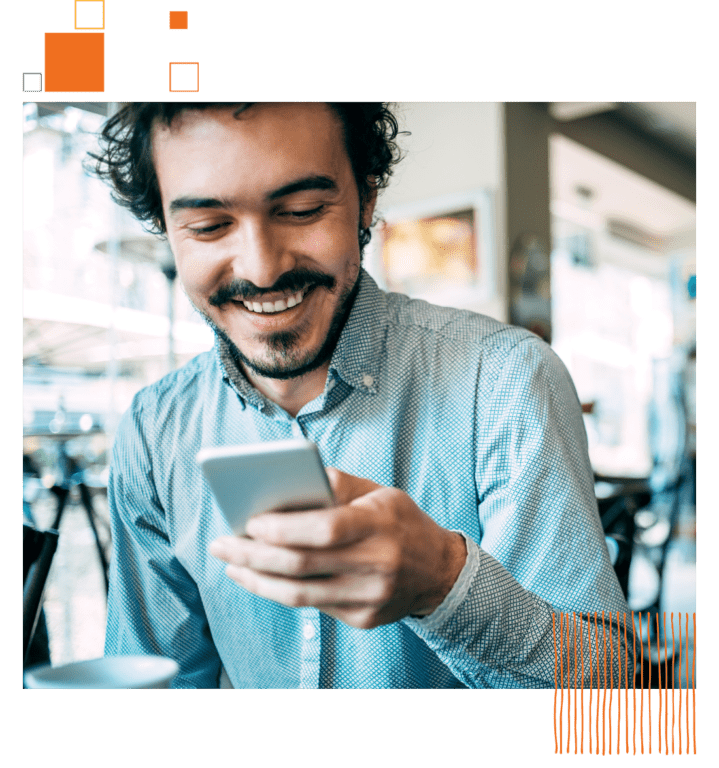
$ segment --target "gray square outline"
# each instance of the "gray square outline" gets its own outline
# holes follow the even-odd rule
[[[22,72],[22,93],[42,93],[42,72]],[[25,86],[25,75],[40,75],[40,84],[39,82],[40,87],[37,91],[33,90],[28,90]]]

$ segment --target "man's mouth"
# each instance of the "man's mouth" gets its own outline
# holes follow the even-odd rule
[[[305,297],[313,288],[306,288],[273,301],[265,301],[261,302],[257,301],[241,300],[237,303],[242,303],[245,308],[252,312],[260,314],[272,314],[282,312],[292,308],[301,303]]]

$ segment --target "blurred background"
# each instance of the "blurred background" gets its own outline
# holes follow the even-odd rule
[[[632,610],[651,612],[644,640],[652,640],[656,614],[696,610],[695,466],[696,274],[696,104],[671,102],[613,103],[605,102],[493,103],[398,103],[405,157],[379,202],[378,219],[364,265],[384,288],[400,290],[439,304],[464,307],[528,328],[549,342],[570,370],[582,404],[600,512],[615,568]],[[135,392],[212,346],[212,334],[181,292],[167,244],[149,235],[110,199],[109,189],[82,169],[102,122],[116,107],[106,103],[29,102],[24,105],[23,450],[24,522],[59,532],[29,664],[50,655],[53,665],[102,656],[110,537],[106,498],[109,453],[116,425]]]

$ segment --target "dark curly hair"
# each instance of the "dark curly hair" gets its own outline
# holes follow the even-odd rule
[[[148,231],[158,235],[166,233],[159,188],[152,158],[151,136],[153,127],[158,122],[167,126],[184,110],[200,110],[212,107],[236,107],[234,115],[238,117],[255,103],[136,102],[126,104],[106,122],[99,136],[100,152],[88,154],[93,162],[86,165],[87,170],[109,183],[113,189],[112,197],[119,204],[129,209]],[[368,197],[373,186],[380,190],[387,186],[394,166],[403,157],[395,140],[400,132],[395,116],[387,103],[357,103],[341,102],[328,104],[339,117],[343,127],[345,145],[358,188],[361,205]],[[363,248],[370,240],[369,228],[360,232],[360,244]]]

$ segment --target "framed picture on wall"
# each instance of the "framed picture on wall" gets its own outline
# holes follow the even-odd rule
[[[471,308],[496,297],[496,255],[490,195],[485,190],[468,194],[449,196],[389,209],[381,213],[365,261],[366,268],[384,290],[396,291],[440,305],[464,308]]]

